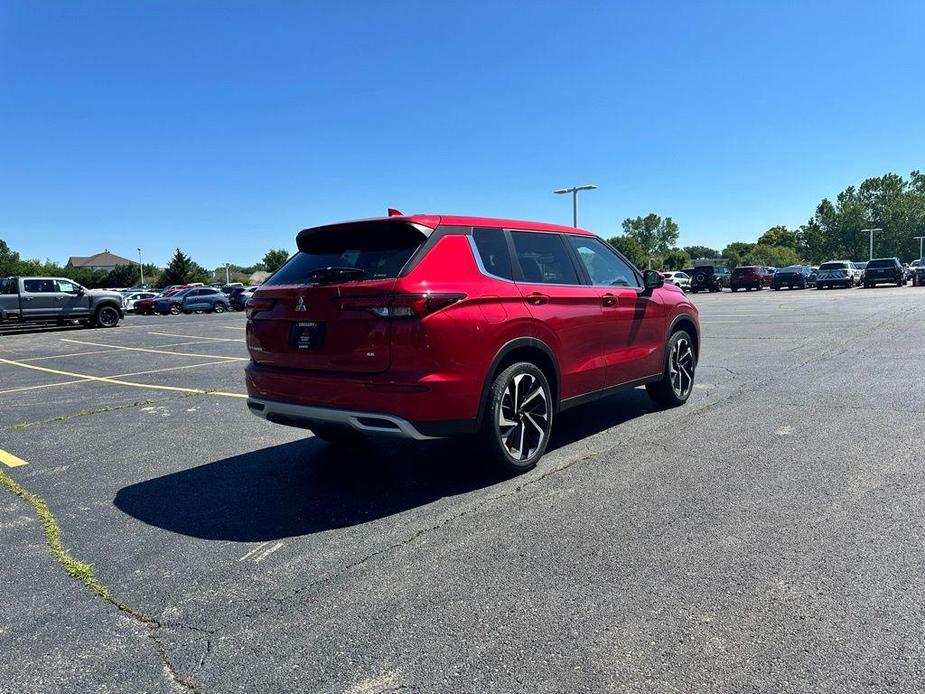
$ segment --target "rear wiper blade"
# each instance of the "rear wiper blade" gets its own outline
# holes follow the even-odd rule
[[[341,266],[331,266],[320,268],[310,271],[307,275],[308,279],[317,280],[338,276],[353,275],[365,275],[366,271],[360,268]]]

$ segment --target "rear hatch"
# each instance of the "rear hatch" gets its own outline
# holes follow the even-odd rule
[[[247,339],[252,359],[263,365],[306,370],[366,373],[377,373],[387,370],[390,364],[390,302],[400,272],[433,231],[430,227],[400,218],[345,223],[303,230],[297,237],[298,252],[255,293],[248,305]]]

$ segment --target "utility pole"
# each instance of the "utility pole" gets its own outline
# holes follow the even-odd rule
[[[873,254],[874,245],[873,247],[874,232],[881,232],[883,228],[870,228],[866,229],[862,229],[861,232],[869,232],[870,236],[869,255],[869,260],[873,259]]]
[[[142,262],[142,250],[139,246],[137,249],[139,259],[140,279],[140,285],[144,285],[143,263]]]
[[[230,283],[229,276],[229,263],[225,263],[226,281],[226,285]]]
[[[920,244],[919,260],[923,258],[923,240],[925,240],[925,236],[917,236],[912,238],[915,239],[919,240]]]
[[[580,191],[597,189],[597,185],[587,184],[585,185],[577,186],[555,190],[553,194],[566,194],[571,193],[573,200],[573,227],[578,227],[577,218],[577,193]]]

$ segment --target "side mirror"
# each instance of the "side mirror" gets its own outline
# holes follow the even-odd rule
[[[657,271],[651,270],[647,270],[643,272],[643,283],[645,291],[649,292],[664,285],[664,279]]]

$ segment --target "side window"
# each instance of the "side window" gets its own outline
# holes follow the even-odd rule
[[[78,289],[77,285],[71,282],[63,280],[57,280],[56,283],[58,292],[75,293]]]
[[[24,280],[23,283],[25,291],[31,293],[54,293],[56,290],[56,286],[54,280],[38,279],[34,279],[30,280]]]
[[[12,279],[8,279],[0,281],[0,294],[6,294],[8,295],[16,293],[16,280]]]
[[[591,237],[568,235],[569,240],[581,259],[594,286],[618,286],[638,288],[640,286],[635,273],[630,266],[599,240]]]
[[[560,235],[556,233],[528,232],[513,231],[512,235],[515,251],[525,282],[533,283],[564,284],[576,285],[581,283]]]
[[[497,228],[476,228],[473,232],[473,237],[482,265],[489,274],[511,280],[513,279],[512,264],[506,238],[502,230]]]

